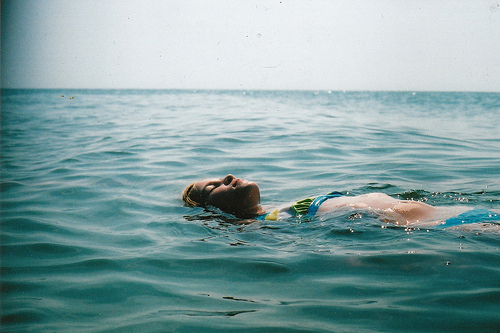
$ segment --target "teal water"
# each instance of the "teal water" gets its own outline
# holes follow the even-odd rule
[[[460,206],[500,209],[500,93],[490,93],[210,91],[1,90],[1,332],[498,332],[500,325],[500,236],[498,225],[482,224],[440,230],[403,228],[384,224],[373,216],[330,215],[309,220],[270,221],[246,224],[219,213],[184,207],[179,197],[184,187],[192,181],[208,177],[222,177],[229,173],[260,183],[263,204],[276,205],[336,190],[351,194],[382,192],[398,198],[422,200],[434,205]]]

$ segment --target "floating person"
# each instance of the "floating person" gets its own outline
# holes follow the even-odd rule
[[[338,192],[333,192],[321,196],[303,199],[294,203],[271,209],[264,209],[260,202],[260,191],[257,183],[234,177],[230,174],[220,179],[206,179],[192,183],[183,191],[182,199],[189,206],[214,207],[240,218],[247,218],[259,220],[278,220],[293,217],[310,217],[336,211],[347,210],[355,212],[365,211],[373,213],[380,217],[382,221],[407,226],[423,226],[446,227],[474,223],[500,221],[500,214],[486,209],[471,209],[462,206],[452,207],[435,207],[422,202],[396,199],[383,193],[372,193],[354,196],[348,196]]]

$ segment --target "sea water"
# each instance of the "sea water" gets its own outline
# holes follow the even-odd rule
[[[500,328],[500,236],[498,225],[487,223],[444,229],[398,227],[383,222],[369,214],[332,214],[314,218],[255,222],[243,221],[216,211],[184,207],[180,193],[191,181],[230,174],[259,183],[263,204],[273,206],[336,190],[348,195],[382,192],[397,198],[423,201],[433,205],[500,209],[500,93],[278,91],[2,90],[1,114],[1,332],[498,332]]]

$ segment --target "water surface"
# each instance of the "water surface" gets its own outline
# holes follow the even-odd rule
[[[72,332],[413,332],[496,332],[500,326],[500,237],[497,225],[485,224],[440,230],[410,229],[387,225],[368,213],[357,216],[339,213],[307,220],[270,221],[246,224],[223,214],[184,207],[179,197],[184,187],[194,180],[231,174],[259,182],[263,204],[276,205],[335,190],[350,194],[382,192],[398,198],[421,200],[430,204],[500,209],[500,93],[487,93],[224,91],[60,90],[2,90],[1,149],[1,331]]]

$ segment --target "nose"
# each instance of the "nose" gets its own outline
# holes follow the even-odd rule
[[[226,175],[222,181],[224,185],[228,185],[236,178],[233,175],[229,174],[227,176]]]

